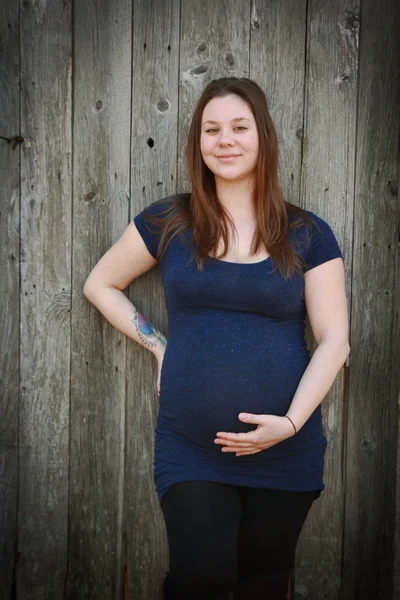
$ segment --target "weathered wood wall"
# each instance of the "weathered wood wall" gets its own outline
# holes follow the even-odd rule
[[[48,599],[153,600],[161,598],[162,581],[169,564],[166,533],[153,482],[153,437],[158,405],[155,383],[157,364],[149,352],[115,330],[82,295],[83,282],[94,265],[138,211],[155,199],[189,189],[184,154],[190,116],[198,96],[209,80],[225,75],[248,76],[258,81],[266,92],[280,140],[280,172],[283,191],[290,201],[313,210],[331,223],[344,253],[351,332],[351,354],[322,405],[328,444],[325,475],[326,491],[312,509],[298,545],[295,578],[296,597],[313,600],[400,599],[400,427],[398,405],[400,384],[399,281],[400,210],[398,193],[400,112],[398,67],[400,18],[397,0],[285,0],[202,0],[102,0],[72,3],[65,0],[3,0],[0,7],[0,252],[1,399],[0,404],[0,596],[8,600]],[[158,268],[132,283],[127,293],[144,314],[168,336],[166,313]]]
[[[19,78],[20,74],[18,4],[13,2],[0,5],[0,136],[0,225],[0,381],[0,579],[0,593],[5,594],[7,599],[11,597],[14,583],[14,567],[17,550],[18,490],[18,417],[20,397],[19,363],[20,295],[19,285],[20,269],[19,229],[20,221],[20,166],[18,142],[8,143],[2,138],[17,136],[20,130],[20,107]]]

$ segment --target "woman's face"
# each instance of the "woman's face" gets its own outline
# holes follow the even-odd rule
[[[214,174],[216,179],[225,180],[231,182],[250,179],[257,164],[258,154],[258,133],[253,114],[248,104],[234,93],[224,97],[216,97],[209,101],[203,110],[201,134],[200,138],[201,154],[206,165]]]

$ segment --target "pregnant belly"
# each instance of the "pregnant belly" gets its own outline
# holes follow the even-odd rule
[[[300,380],[309,361],[309,354],[302,349],[297,353],[288,353],[258,354],[252,357],[239,356],[231,357],[223,353],[205,356],[203,352],[182,356],[168,348],[164,356],[161,373],[159,418],[169,429],[187,437],[193,442],[209,448],[215,448],[214,441],[217,431],[236,432],[245,432],[253,430],[258,426],[241,422],[238,417],[239,413],[284,415],[289,407]]]

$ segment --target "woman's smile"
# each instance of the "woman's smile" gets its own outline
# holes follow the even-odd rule
[[[231,162],[237,158],[238,158],[242,155],[236,154],[230,154],[228,155],[221,155],[217,156],[220,162],[226,163],[227,162]]]

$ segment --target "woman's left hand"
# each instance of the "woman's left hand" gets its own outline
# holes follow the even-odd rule
[[[214,443],[222,445],[221,452],[236,452],[237,456],[253,454],[257,453],[295,435],[294,429],[288,418],[282,416],[270,415],[261,415],[246,413],[240,413],[238,417],[243,422],[258,425],[257,429],[253,431],[242,433],[238,433],[218,432]]]

